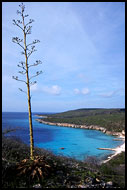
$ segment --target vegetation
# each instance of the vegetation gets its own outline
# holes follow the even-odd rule
[[[34,150],[35,159],[33,161],[29,159],[29,147],[17,139],[12,139],[8,137],[3,136],[2,139],[2,188],[31,188],[36,186],[46,188],[109,188],[118,187],[125,188],[125,175],[124,171],[125,165],[125,157],[124,153],[118,155],[112,160],[107,163],[100,165],[95,158],[90,158],[85,162],[77,161],[73,159],[62,156],[56,156],[47,150],[36,148]]]
[[[31,79],[37,76],[43,72],[41,71],[37,71],[36,74],[30,77],[29,76],[29,68],[41,64],[41,61],[39,60],[36,61],[36,63],[30,65],[28,62],[30,57],[32,53],[36,51],[35,48],[35,44],[41,41],[37,40],[35,40],[32,42],[28,44],[27,43],[27,35],[31,34],[31,27],[32,29],[31,22],[32,24],[34,20],[32,19],[29,20],[29,22],[26,22],[26,17],[30,16],[29,15],[24,13],[25,11],[25,7],[22,2],[20,6],[19,4],[20,10],[17,10],[17,14],[20,15],[21,19],[22,20],[13,20],[13,24],[19,28],[22,31],[23,35],[23,39],[21,39],[18,37],[14,37],[12,38],[12,42],[17,43],[15,44],[19,45],[22,50],[21,54],[25,56],[25,62],[21,61],[17,66],[22,70],[18,72],[22,75],[26,75],[26,80],[22,79],[18,79],[20,78],[18,76],[14,77],[13,75],[13,79],[14,79],[21,82],[25,83],[27,87],[27,92],[26,92],[20,88],[18,89],[22,92],[26,93],[28,98],[28,104],[29,118],[30,136],[30,157],[33,161],[34,157],[33,152],[34,147],[33,130],[32,122],[31,105],[31,99],[30,90],[30,86],[35,84],[38,82],[34,81],[32,83]]]
[[[123,151],[122,153],[116,156],[115,157],[115,158],[110,160],[110,161],[105,164],[102,164],[100,167],[100,172],[104,174],[102,175],[105,176],[106,180],[110,180],[114,182],[113,183],[117,186],[119,185],[120,187],[124,187],[125,183],[125,154]]]
[[[14,129],[10,129],[3,131],[2,140],[2,187],[5,188],[40,188],[38,187],[45,188],[125,188],[125,153],[123,152],[115,157],[111,160],[106,163],[101,164],[95,157],[89,157],[84,161],[78,161],[74,159],[61,156],[56,156],[51,152],[44,149],[34,148],[34,160],[29,159],[29,147],[25,144],[19,139],[9,137],[5,137],[5,135]],[[109,130],[116,131],[124,129],[125,110],[117,109],[108,110],[104,109],[84,109],[80,110],[72,111],[65,113],[48,115],[48,118],[42,118],[48,121],[57,122],[61,122],[76,123],[85,124],[82,122],[89,124],[104,126]],[[120,121],[123,126],[120,126]]]
[[[54,122],[57,123],[69,123],[81,125],[96,125],[101,127],[105,127],[107,130],[115,132],[120,132],[125,129],[125,109],[79,109],[77,110],[69,111],[61,113],[48,115],[48,118],[43,118],[44,121]]]
[[[27,88],[27,92],[19,88],[20,91],[26,93],[28,98],[29,123],[30,131],[30,156],[29,153],[29,147],[20,140],[13,137],[14,139],[3,136],[10,130],[4,131],[2,138],[2,188],[31,188],[35,187],[50,188],[101,188],[120,187],[124,188],[125,184],[125,174],[123,171],[125,167],[125,162],[124,153],[117,155],[117,157],[107,163],[100,166],[96,159],[91,158],[84,162],[78,161],[74,159],[61,156],[55,156],[53,153],[43,149],[35,148],[34,147],[33,128],[32,124],[31,103],[31,98],[30,89],[31,85],[36,84],[36,81],[30,81],[35,77],[41,74],[43,71],[37,71],[33,76],[29,76],[30,72],[30,68],[41,64],[41,60],[37,60],[35,64],[29,64],[29,58],[34,51],[35,53],[35,44],[41,41],[35,40],[27,45],[27,35],[31,34],[31,24],[35,20],[31,19],[26,23],[26,18],[30,15],[24,14],[25,8],[22,2],[19,6],[21,10],[16,13],[21,16],[21,20],[13,20],[13,24],[17,26],[21,30],[23,35],[23,40],[18,37],[13,37],[12,41],[18,45],[22,48],[21,54],[24,55],[25,62],[21,61],[17,66],[21,69],[18,74],[26,75],[26,80],[22,79],[17,76],[13,76],[13,79],[25,83]],[[78,110],[70,111],[59,114],[50,115],[42,120],[56,122],[69,123],[91,125],[96,125],[104,127],[108,130],[113,131],[120,131],[124,129],[125,125],[125,116],[124,109],[80,109]]]

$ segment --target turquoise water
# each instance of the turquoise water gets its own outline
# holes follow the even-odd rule
[[[37,118],[33,113],[33,121],[34,141],[34,145],[37,147],[43,148],[49,150],[51,150],[54,154],[58,155],[62,155],[75,158],[75,159],[79,160],[83,160],[89,156],[95,156],[100,159],[102,159],[110,154],[111,154],[115,151],[99,150],[96,148],[113,148],[122,144],[122,142],[120,141],[113,141],[114,137],[110,135],[107,135],[99,131],[91,130],[77,129],[65,127],[54,126],[42,124],[34,120]],[[8,133],[8,136],[17,136],[15,137],[21,138],[24,143],[29,144],[29,129],[28,114],[26,113],[19,113],[5,112],[7,113],[2,113],[2,129],[9,128],[17,128],[17,130],[13,132]],[[63,147],[65,149],[60,149]]]

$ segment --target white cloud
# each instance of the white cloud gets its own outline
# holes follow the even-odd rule
[[[75,94],[81,94],[85,95],[89,93],[91,91],[87,88],[84,88],[80,90],[77,88],[75,88],[74,91]]]
[[[124,89],[122,88],[112,91],[98,94],[101,96],[106,98],[110,98],[116,95],[121,95],[119,96],[124,95]]]
[[[30,88],[31,91],[37,91],[38,90],[37,85],[36,83],[34,86],[33,84]]]
[[[100,96],[105,97],[111,97],[115,94],[114,93],[112,90],[111,92],[103,93],[99,94]]]
[[[81,92],[81,93],[85,95],[89,93],[89,89],[87,88],[83,88]]]
[[[60,95],[61,93],[61,87],[60,87],[57,85],[52,85],[51,87],[45,86],[42,87],[42,91],[49,94],[56,95]]]
[[[80,90],[76,88],[75,87],[74,92],[75,94],[79,94],[80,92]]]
[[[53,85],[49,87],[49,86],[46,85],[42,86],[36,84],[30,87],[31,91],[38,91],[43,92],[47,94],[56,95],[60,95],[61,93],[61,87],[57,85]]]

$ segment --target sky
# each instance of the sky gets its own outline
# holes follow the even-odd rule
[[[32,112],[60,112],[82,108],[125,108],[125,3],[121,2],[24,2],[25,8],[25,13],[29,15],[26,19],[26,24],[30,19],[34,19],[32,26],[32,30],[31,34],[27,36],[27,43],[30,43],[37,38],[41,42],[36,44],[36,51],[29,57],[29,64],[34,64],[37,60],[41,60],[42,64],[35,67],[31,67],[29,73],[31,77],[38,71],[42,70],[44,72],[35,78],[38,84],[31,86],[32,103]],[[25,83],[19,82],[13,79],[12,76],[17,76],[21,79],[25,79],[25,76],[18,73],[19,69],[17,66],[20,61],[24,61],[25,59],[24,55],[21,55],[21,47],[11,41],[13,37],[23,38],[23,33],[17,26],[13,25],[12,19],[20,19],[20,15],[15,12],[20,9],[19,2],[2,2],[2,111],[24,112],[28,112],[27,95],[21,92],[18,88],[22,88],[25,92],[26,88]]]

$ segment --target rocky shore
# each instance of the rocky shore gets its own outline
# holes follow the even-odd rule
[[[124,131],[120,132],[114,132],[106,130],[106,128],[97,126],[95,125],[89,125],[91,126],[84,125],[80,125],[65,123],[56,123],[44,121],[43,119],[37,119],[35,120],[41,123],[43,123],[47,125],[54,125],[64,127],[79,128],[84,129],[97,130],[102,132],[108,135],[111,135],[123,138],[125,137],[125,132]]]

